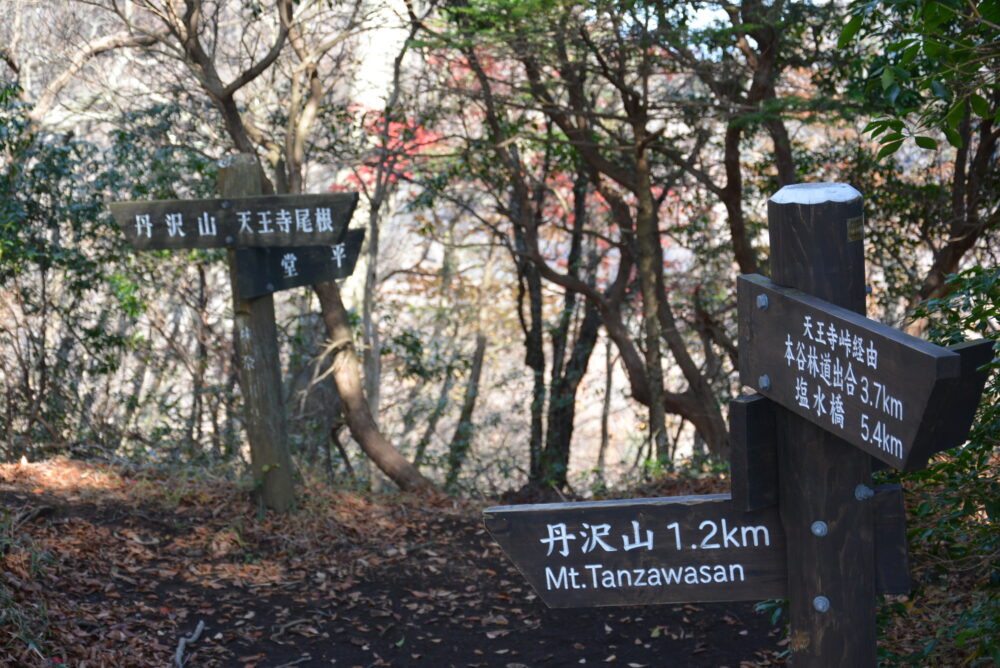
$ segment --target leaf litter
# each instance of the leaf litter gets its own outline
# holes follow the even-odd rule
[[[480,520],[483,504],[444,496],[377,496],[311,484],[299,486],[300,507],[287,517],[259,511],[250,494],[232,482],[208,476],[183,476],[58,458],[40,463],[0,465],[0,591],[0,666],[237,666],[244,668],[291,666],[475,666],[652,665],[715,666],[781,665],[781,632],[747,603],[548,610],[491,540]]]

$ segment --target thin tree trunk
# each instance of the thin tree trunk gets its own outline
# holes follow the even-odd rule
[[[539,484],[543,482],[542,460],[544,425],[544,410],[547,393],[545,379],[545,360],[543,334],[544,324],[542,320],[542,291],[541,280],[537,266],[528,259],[518,259],[518,270],[520,275],[519,312],[525,336],[525,363],[532,371],[533,384],[530,411],[529,454],[529,484]],[[515,243],[518,251],[524,252],[525,246],[523,235],[520,226],[515,225]],[[529,317],[526,322],[523,315],[523,303],[526,283],[529,306]]]
[[[449,467],[446,479],[446,486],[450,488],[454,487],[471,445],[474,428],[472,417],[477,401],[488,339],[486,335],[485,318],[486,303],[490,292],[493,275],[494,258],[491,250],[487,258],[482,277],[478,287],[477,303],[476,342],[469,378],[458,423],[449,447],[448,462]]]
[[[202,420],[204,408],[205,384],[208,362],[206,321],[207,317],[207,290],[205,270],[203,264],[199,263],[196,266],[198,277],[198,292],[195,313],[197,319],[196,336],[196,355],[192,386],[192,407],[187,436],[188,450],[188,456],[194,456],[202,438]]]
[[[605,381],[605,392],[602,404],[601,423],[601,437],[596,467],[599,480],[603,483],[606,465],[606,455],[610,441],[609,423],[612,393],[613,389],[613,371],[612,342],[609,336],[606,340]]]
[[[649,408],[649,434],[651,443],[655,445],[655,455],[665,462],[667,457],[665,423],[664,388],[661,347],[660,302],[665,296],[662,291],[662,254],[658,225],[658,217],[650,188],[648,156],[641,151],[637,156],[636,177],[639,181],[638,194],[638,210],[636,218],[636,235],[639,279],[642,296],[642,306],[646,347],[645,354],[646,369],[649,380],[650,399]],[[645,138],[639,134],[638,138],[641,142]]]
[[[590,302],[584,302],[584,318],[567,360],[566,352],[570,339],[570,327],[576,314],[577,294],[568,289],[564,296],[564,304],[558,327],[551,332],[552,365],[545,446],[542,455],[543,480],[560,488],[566,486],[575,416],[575,401],[578,388],[587,367],[598,333],[601,320],[599,311]],[[570,251],[567,257],[568,274],[575,279],[579,277],[583,248],[583,232],[587,214],[586,201],[589,182],[586,172],[580,165],[574,185],[574,220]]]
[[[319,300],[324,321],[330,341],[327,352],[331,357],[329,361],[335,384],[343,402],[347,423],[352,435],[372,462],[404,491],[429,489],[432,485],[380,432],[373,418],[362,388],[360,363],[355,350],[351,329],[336,283],[331,281],[317,284],[313,286]]]
[[[418,469],[424,462],[426,451],[434,434],[437,425],[449,402],[449,396],[454,380],[454,376],[453,371],[449,368],[446,372],[445,379],[438,399],[429,417],[423,434],[417,444],[413,462],[414,466]]]
[[[547,481],[559,488],[566,486],[575,416],[576,396],[581,381],[586,372],[599,330],[601,321],[600,315],[596,308],[588,305],[580,330],[564,372],[550,390],[548,421],[545,449],[543,453],[543,467]]]
[[[478,396],[486,348],[488,340],[481,328],[477,333],[475,349],[468,382],[458,423],[449,447],[448,464],[448,470],[446,478],[446,487],[450,489],[454,487],[471,445],[474,428],[472,418]]]

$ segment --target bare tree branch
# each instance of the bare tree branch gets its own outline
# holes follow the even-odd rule
[[[92,59],[100,55],[119,48],[131,48],[151,46],[157,42],[159,36],[136,34],[128,32],[123,32],[107,36],[93,42],[79,50],[71,57],[68,65],[54,78],[48,83],[29,114],[29,118],[34,122],[38,122],[50,112],[58,95],[83,68]]]

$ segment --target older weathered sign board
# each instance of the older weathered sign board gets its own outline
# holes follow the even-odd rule
[[[365,234],[363,229],[347,230],[340,242],[329,246],[284,247],[264,248],[242,248],[236,250],[236,264],[239,294],[245,298],[251,298],[283,290],[347,277],[352,274],[359,257]]]
[[[290,510],[294,502],[292,464],[289,452],[272,292],[277,290],[343,277],[353,271],[364,233],[345,233],[358,200],[358,193],[303,195],[261,195],[263,176],[256,155],[234,155],[219,171],[219,199],[121,202],[109,204],[112,214],[131,245],[138,250],[211,248],[227,248],[233,289],[233,314],[240,383],[245,403],[244,415],[254,477],[264,505],[280,511]]]
[[[120,202],[109,204],[112,214],[131,246],[141,250],[163,249],[314,246],[335,244],[340,241],[358,201],[358,193],[329,193],[302,195],[267,195],[196,200],[167,200]]]

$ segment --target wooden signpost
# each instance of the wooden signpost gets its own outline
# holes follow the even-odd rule
[[[486,527],[543,600],[553,607],[790,598],[791,648],[796,666],[874,666],[876,661],[875,593],[905,593],[910,589],[901,488],[871,486],[872,456],[903,471],[921,468],[934,453],[965,441],[987,375],[978,369],[992,357],[992,342],[980,341],[945,349],[864,318],[863,205],[860,193],[844,184],[808,184],[783,187],[769,202],[772,279],[741,275],[738,286],[741,380],[760,393],[731,401],[732,495],[493,507],[484,512]]]
[[[130,243],[136,249],[228,248],[233,300],[235,339],[253,474],[265,506],[286,512],[294,502],[291,460],[288,445],[276,327],[272,292],[350,275],[360,251],[364,233],[346,231],[358,199],[357,193],[312,195],[262,195],[263,175],[255,155],[236,155],[219,171],[219,199],[111,203],[110,210]]]

